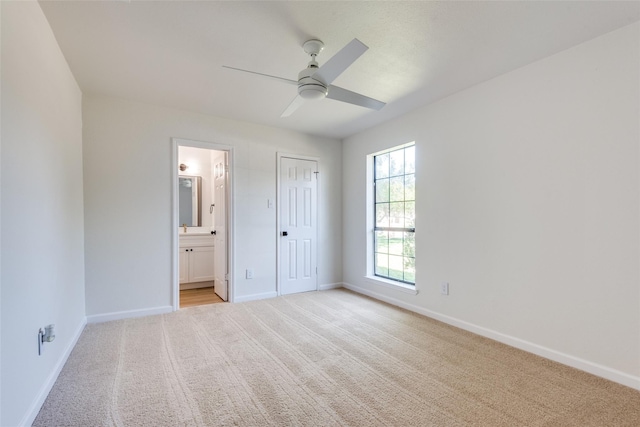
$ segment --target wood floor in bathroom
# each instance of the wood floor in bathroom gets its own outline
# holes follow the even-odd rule
[[[209,287],[205,288],[201,288],[184,290],[180,290],[180,308],[190,307],[195,306],[208,304],[219,303],[225,302],[215,293],[213,287]]]

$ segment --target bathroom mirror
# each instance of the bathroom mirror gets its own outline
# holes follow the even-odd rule
[[[201,197],[201,176],[190,176],[182,175],[178,177],[179,211],[179,227],[186,223],[186,226],[191,227],[202,226]]]

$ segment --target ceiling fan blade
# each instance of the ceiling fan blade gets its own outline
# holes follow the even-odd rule
[[[354,39],[328,60],[325,64],[318,68],[312,77],[317,78],[319,77],[327,85],[331,83],[369,48],[357,39]]]
[[[281,115],[281,117],[287,117],[289,116],[299,108],[306,101],[300,96],[298,94]]]
[[[221,67],[229,69],[258,75],[272,79],[274,79],[278,81],[290,84],[297,85],[298,83],[297,81],[280,77],[270,75],[253,71],[227,66],[224,65]]]
[[[384,107],[386,103],[336,86],[330,85],[328,88],[328,93],[326,97],[332,99],[368,108],[376,110],[379,110]]]

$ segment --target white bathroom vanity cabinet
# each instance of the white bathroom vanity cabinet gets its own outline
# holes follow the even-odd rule
[[[212,283],[203,283],[199,286],[195,285],[196,283],[205,282],[210,282],[214,280],[214,236],[210,234],[203,234],[181,234],[179,242],[179,282],[182,289],[212,286]],[[194,284],[191,286],[189,285],[183,286],[183,284]]]

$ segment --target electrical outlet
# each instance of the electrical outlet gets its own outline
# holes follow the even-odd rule
[[[440,291],[441,295],[449,295],[449,283],[447,282],[443,282],[441,283],[440,284]]]
[[[53,342],[55,339],[55,325],[51,324],[44,327],[39,329],[38,336],[38,355],[42,355],[44,347],[44,342]]]
[[[254,270],[252,269],[247,269],[246,272],[246,279],[253,279],[254,275]]]

